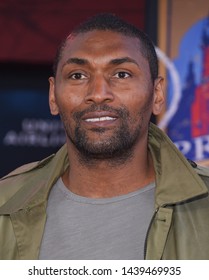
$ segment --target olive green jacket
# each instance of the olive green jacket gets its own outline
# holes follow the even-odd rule
[[[209,259],[209,198],[208,194],[209,178],[209,171],[205,168],[190,164],[177,149],[163,132],[151,123],[149,131],[149,148],[153,158],[156,175],[156,196],[155,205],[156,209],[147,232],[147,236],[145,242],[145,259]],[[66,146],[63,146],[56,155],[53,155],[39,162],[28,164],[17,169],[0,180],[0,259],[38,259],[40,246],[46,220],[46,216],[47,198],[51,188],[67,167],[68,161]]]

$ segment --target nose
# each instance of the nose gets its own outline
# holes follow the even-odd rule
[[[88,89],[88,91],[85,97],[85,102],[88,103],[92,103],[99,104],[112,102],[114,99],[113,92],[112,94],[111,88],[107,80],[101,75],[97,76],[95,76],[90,83]]]

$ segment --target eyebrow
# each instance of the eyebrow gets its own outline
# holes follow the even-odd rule
[[[129,57],[120,57],[122,58],[118,58],[110,60],[109,64],[115,65],[119,65],[125,63],[133,63],[139,67],[138,63],[133,59]],[[73,58],[69,58],[64,64],[62,68],[67,65],[70,64],[85,65],[89,64],[89,61],[86,59],[74,57]]]
[[[127,63],[133,63],[137,65],[139,67],[138,63],[133,59],[129,57],[124,57],[120,58],[117,58],[110,61],[111,64],[115,65],[119,65],[125,63],[129,62]]]
[[[80,58],[74,57],[75,58],[70,58],[63,64],[62,68],[67,65],[70,64],[84,65],[89,64],[88,60]]]

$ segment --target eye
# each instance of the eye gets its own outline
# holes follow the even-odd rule
[[[85,75],[81,73],[77,72],[72,74],[68,77],[71,79],[75,80],[79,80],[86,79],[86,75]]]
[[[132,76],[131,75],[131,74],[124,71],[121,71],[117,73],[113,76],[119,79],[125,79]]]

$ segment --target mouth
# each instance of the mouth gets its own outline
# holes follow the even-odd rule
[[[116,118],[107,116],[103,116],[105,117],[98,117],[85,119],[86,122],[99,122],[108,121],[112,121],[116,120]]]
[[[114,124],[118,120],[118,116],[110,112],[99,111],[97,112],[87,113],[82,119],[87,125],[100,126],[110,126]]]

